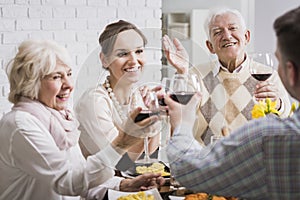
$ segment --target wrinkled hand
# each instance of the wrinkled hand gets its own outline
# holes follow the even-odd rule
[[[269,98],[273,101],[277,100],[276,101],[278,102],[277,107],[277,108],[280,107],[279,94],[278,88],[275,85],[275,84],[269,81],[262,81],[264,82],[259,82],[256,86],[256,90],[254,92],[254,97],[255,97],[257,101],[264,100],[265,98]]]
[[[141,107],[136,108],[138,109],[133,110],[127,120],[123,123],[121,127],[118,127],[119,131],[119,135],[113,140],[112,145],[116,150],[120,149],[123,151],[127,151],[129,148],[137,143],[141,142],[143,137],[148,134],[151,129],[153,124],[157,124],[158,123],[154,123],[158,121],[158,116],[154,115],[139,122],[135,123],[134,120],[138,114],[139,114],[142,109]],[[120,151],[119,151],[119,153],[125,153]]]
[[[161,186],[165,183],[165,179],[158,173],[154,174],[155,173],[145,173],[147,174],[140,175],[132,179],[125,179],[121,181],[120,186],[120,191],[135,192],[143,190],[148,190],[154,188],[158,188]]]
[[[162,40],[163,44],[163,49],[165,53],[166,57],[170,64],[174,66],[179,74],[183,74],[188,72],[189,64],[189,58],[188,54],[183,46],[177,38],[173,39],[173,41],[166,35],[165,35]]]
[[[197,105],[200,103],[201,99],[201,95],[200,93],[196,93],[191,99],[188,104],[184,105],[178,103],[174,101],[167,95],[165,95],[165,103],[166,103],[168,107],[168,111],[170,116],[170,123],[173,130],[178,126],[181,124],[186,124],[192,126],[193,126],[194,122],[196,118],[196,113]]]

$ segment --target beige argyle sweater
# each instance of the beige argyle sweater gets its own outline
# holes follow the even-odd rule
[[[212,135],[220,135],[222,127],[227,127],[231,131],[232,131],[245,124],[249,120],[251,120],[251,111],[254,105],[253,96],[253,92],[258,81],[251,76],[249,72],[249,62],[246,60],[244,65],[238,73],[230,73],[221,69],[215,77],[213,74],[213,70],[216,66],[216,62],[213,62],[195,67],[191,69],[191,72],[199,75],[202,80],[202,91],[203,95],[200,107],[197,111],[197,119],[194,128],[194,137],[201,143],[209,144]],[[285,118],[288,114],[290,109],[290,104],[289,97],[278,75],[276,70],[268,80],[271,81],[278,87],[280,97],[282,101],[282,106],[279,111],[283,114],[280,115]]]

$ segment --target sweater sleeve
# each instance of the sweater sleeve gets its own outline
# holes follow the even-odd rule
[[[80,195],[84,197],[87,195],[88,189],[96,186],[104,182],[114,176],[114,167],[121,157],[109,144],[106,148],[85,160],[81,152],[78,144],[66,150],[59,150],[47,129],[41,125],[37,119],[29,114],[22,112],[18,112],[16,115],[16,128],[10,139],[11,159],[11,165],[22,170],[27,174],[37,179],[43,180],[51,184],[54,190],[61,195],[69,195],[73,196]]]
[[[104,197],[108,189],[119,190],[119,188],[121,181],[125,178],[115,176],[104,183],[100,185],[89,190],[88,195],[86,199],[89,200],[93,200],[97,199],[98,200],[102,200]]]

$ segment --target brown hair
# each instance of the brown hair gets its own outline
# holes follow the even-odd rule
[[[281,16],[276,19],[274,23],[274,29],[276,33],[278,46],[283,59],[285,62],[290,61],[294,63],[294,65],[300,67],[300,7],[294,9],[287,12]]]
[[[118,22],[112,23],[106,26],[104,31],[102,33],[99,38],[99,44],[101,45],[102,49],[102,53],[107,56],[111,54],[112,51],[117,38],[117,35],[121,32],[128,30],[134,30],[141,36],[143,40],[144,46],[147,44],[147,40],[145,36],[135,25],[123,20],[119,20]]]

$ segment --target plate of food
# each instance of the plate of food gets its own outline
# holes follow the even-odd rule
[[[144,191],[134,192],[123,192],[110,189],[108,191],[108,199],[111,200],[149,200],[162,200],[162,199],[157,189],[155,188],[153,189]]]
[[[226,197],[214,195],[209,194],[202,192],[201,193],[197,193],[189,194],[182,196],[177,196],[169,195],[169,199],[172,200],[238,200],[238,198],[230,197]]]
[[[161,173],[162,176],[166,178],[170,178],[170,169],[164,163],[160,162],[154,162],[156,163],[144,164],[136,164],[132,167],[130,168],[126,171],[121,174],[125,177],[135,177],[142,174],[147,173]]]

